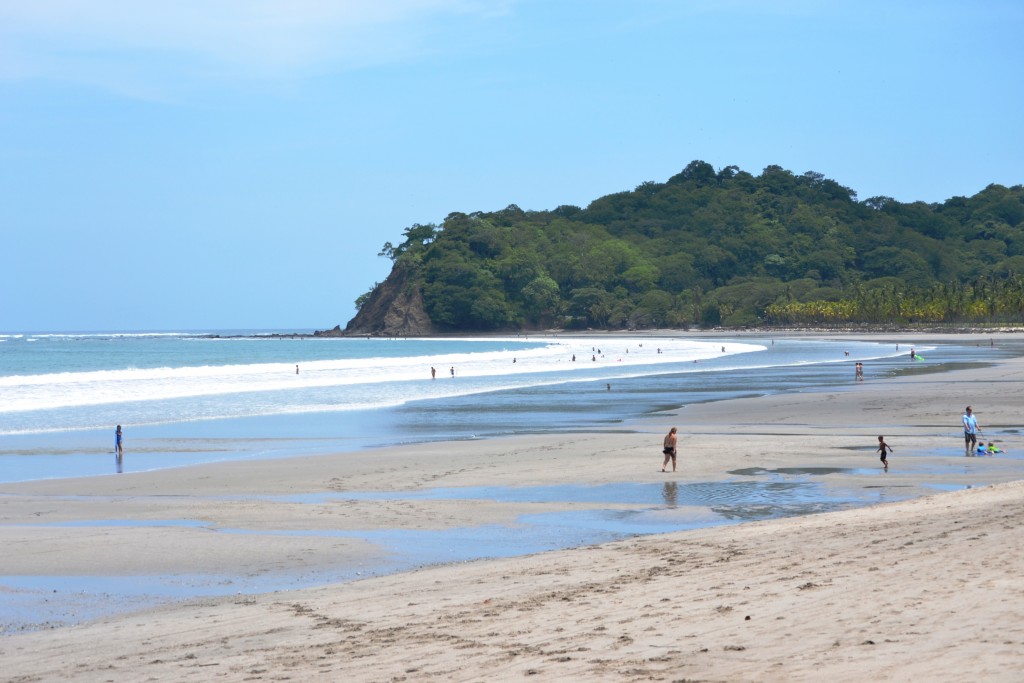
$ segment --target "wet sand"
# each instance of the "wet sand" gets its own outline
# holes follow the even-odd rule
[[[861,383],[839,388],[696,405],[635,423],[635,433],[602,432],[432,444],[313,458],[228,463],[119,476],[0,485],[0,538],[4,546],[3,576],[138,576],[203,571],[241,581],[303,570],[325,573],[379,560],[380,548],[355,537],[307,532],[365,529],[439,530],[488,524],[511,525],[523,514],[607,509],[607,504],[413,498],[335,498],[326,494],[490,486],[553,486],[807,480],[860,494],[865,502],[892,501],[853,510],[650,536],[523,557],[453,564],[296,591],[209,598],[102,618],[82,625],[0,636],[5,673],[15,680],[368,680],[605,680],[1017,680],[1024,667],[1024,556],[1019,525],[1024,516],[1024,441],[1018,430],[1024,402],[1024,359],[1011,359],[992,367]],[[959,417],[970,401],[985,433],[1009,452],[1004,458],[964,458]],[[676,474],[661,474],[660,438],[671,424],[680,427],[680,468]],[[889,474],[881,473],[874,450],[878,433],[895,449]],[[270,497],[322,495],[311,503]]]

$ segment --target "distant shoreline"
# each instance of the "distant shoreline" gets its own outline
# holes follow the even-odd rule
[[[652,337],[679,336],[711,337],[718,336],[806,336],[881,337],[919,335],[961,336],[984,335],[1024,335],[1024,324],[1017,326],[1000,325],[995,327],[958,325],[944,326],[905,326],[899,327],[877,326],[817,327],[670,328],[605,330],[591,329],[580,330],[554,329],[490,331],[455,331],[418,335],[355,334],[333,333],[333,330],[315,330],[311,332],[283,331],[225,333],[212,331],[171,329],[163,330],[66,331],[20,331],[0,332],[0,336],[77,335],[95,336],[144,335],[177,335],[189,337],[216,339],[398,339],[408,338],[436,339],[478,337],[482,338],[499,337],[531,337],[648,336]]]
[[[502,331],[457,331],[419,335],[354,334],[335,333],[331,330],[317,330],[312,333],[276,333],[265,335],[251,335],[260,338],[308,338],[325,339],[350,338],[378,339],[476,337],[578,337],[601,336],[648,336],[653,337],[676,336],[810,336],[832,336],[855,337],[860,335],[865,337],[923,335],[962,336],[983,335],[1013,335],[1024,334],[1024,325],[987,327],[961,325],[939,326],[932,325],[899,327],[860,325],[856,326],[836,327],[682,328],[668,328],[605,330],[588,329],[584,330],[557,329]],[[211,335],[218,338],[230,338],[230,335]]]

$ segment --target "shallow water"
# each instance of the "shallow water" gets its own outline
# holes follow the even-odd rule
[[[769,474],[790,475],[804,475],[819,476],[833,474],[873,474],[877,472],[877,469],[859,468],[819,467],[798,467],[769,469],[756,467],[728,471],[728,474],[744,476],[753,476]]]
[[[959,483],[927,483],[922,485],[923,487],[942,491],[953,491],[977,488],[988,485],[984,483],[965,484]]]
[[[187,519],[137,520],[82,520],[38,525],[47,527],[196,528],[223,534],[310,536],[362,539],[378,546],[382,555],[353,565],[314,570],[227,576],[202,574],[141,576],[0,576],[0,632],[13,632],[71,624],[111,614],[191,597],[247,595],[318,585],[402,571],[420,566],[514,556],[607,542],[628,537],[850,508],[886,499],[884,493],[828,488],[813,482],[742,481],[704,482],[666,482],[647,484],[611,484],[595,486],[487,487],[443,488],[409,492],[360,492],[258,497],[246,496],[246,500],[320,505],[335,500],[485,500],[513,503],[586,503],[616,507],[523,514],[512,525],[495,524],[439,530],[258,530],[218,527],[210,523]]]

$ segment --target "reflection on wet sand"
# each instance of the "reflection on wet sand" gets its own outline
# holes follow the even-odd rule
[[[663,490],[662,495],[665,505],[670,508],[676,508],[678,504],[678,484],[674,481],[666,481],[663,485]]]

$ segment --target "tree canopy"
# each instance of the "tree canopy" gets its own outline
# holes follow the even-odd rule
[[[405,230],[401,244],[386,243],[380,253],[411,272],[432,322],[441,329],[476,331],[552,327],[640,328],[662,326],[875,322],[1021,321],[1024,299],[1024,187],[991,185],[972,197],[954,197],[940,204],[902,203],[885,196],[859,201],[854,191],[813,171],[798,175],[774,165],[755,176],[731,165],[717,171],[704,161],[694,161],[664,183],[646,182],[631,190],[600,197],[584,208],[565,205],[549,211],[525,211],[513,204],[497,212],[450,213],[441,224],[416,224]]]

